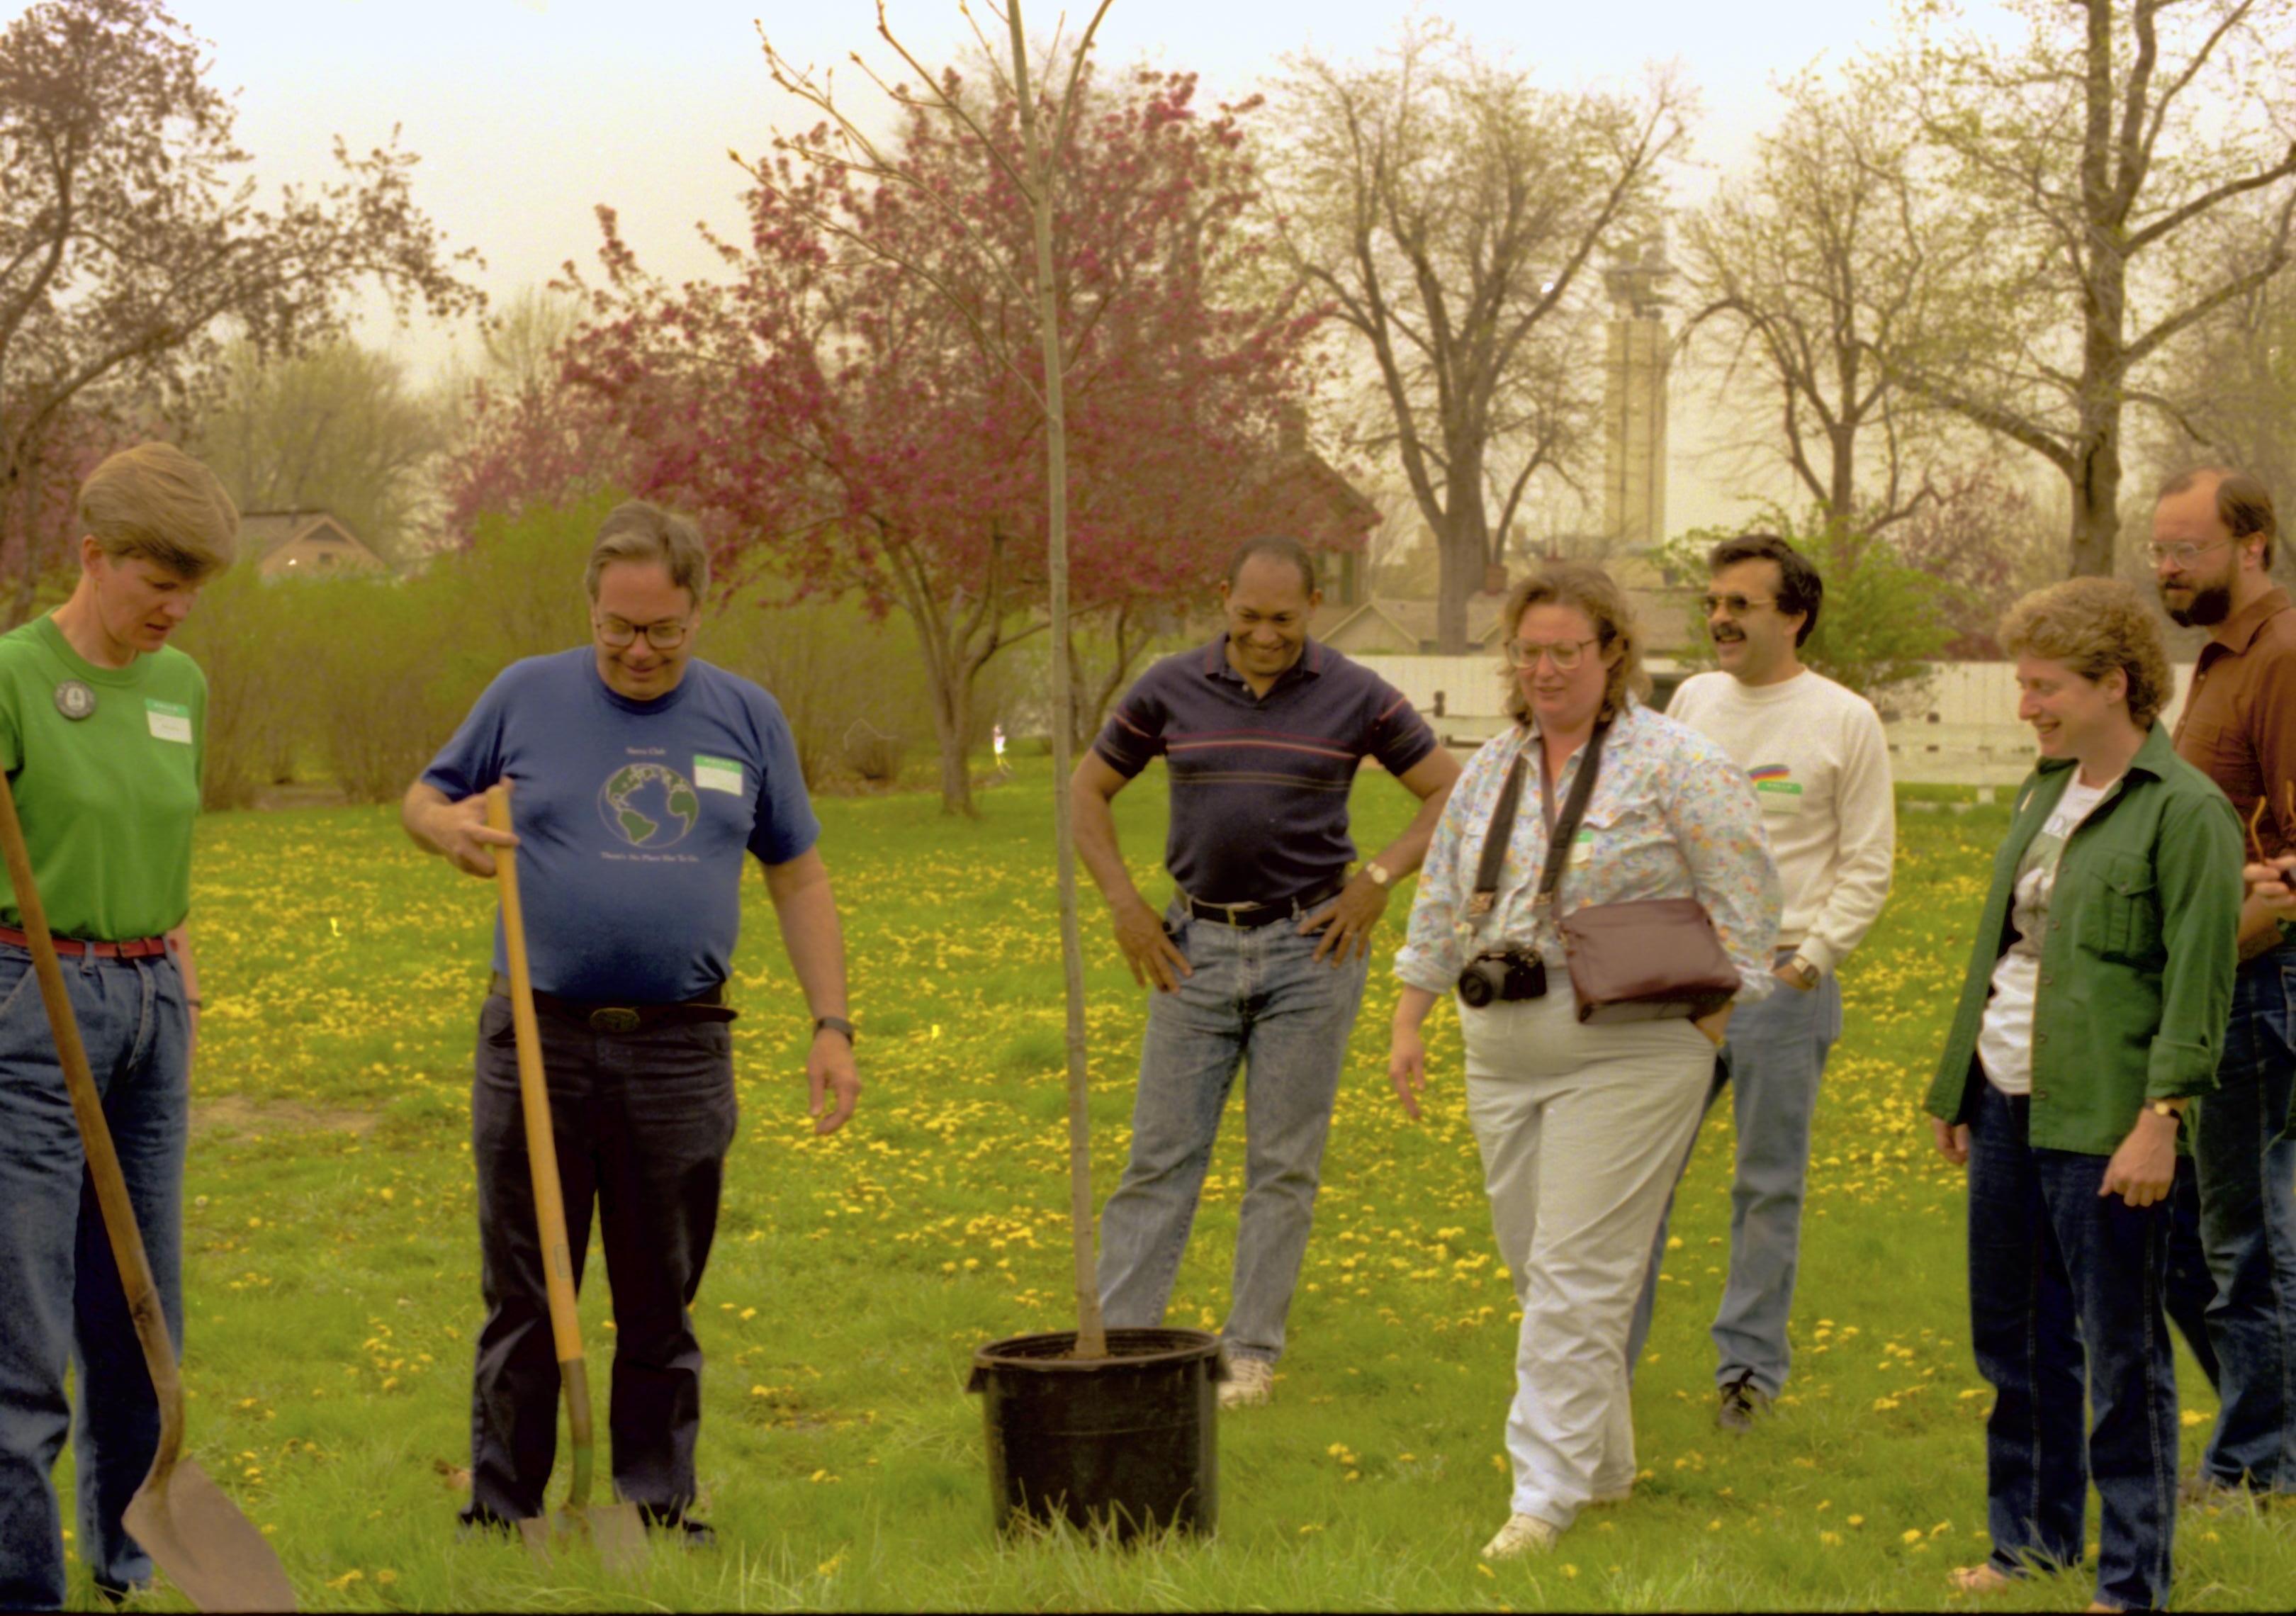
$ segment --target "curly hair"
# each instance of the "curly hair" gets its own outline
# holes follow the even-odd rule
[[[1547,564],[1516,585],[1508,596],[1499,619],[1502,644],[1513,636],[1526,610],[1551,603],[1581,611],[1595,629],[1600,651],[1606,654],[1615,648],[1621,653],[1609,670],[1600,718],[1613,718],[1626,707],[1628,696],[1646,700],[1652,685],[1642,665],[1642,634],[1628,600],[1619,585],[1603,569],[1587,563],[1561,562]],[[1504,710],[1518,725],[1529,722],[1530,708],[1520,681],[1502,657],[1501,669],[1506,693]]]
[[[2131,719],[2140,729],[2149,728],[2173,693],[2173,676],[2161,630],[2137,589],[2125,580],[2082,576],[2025,595],[2006,611],[1997,633],[2009,656],[2031,655],[2059,662],[2095,684],[2118,668],[2128,677],[2127,703]]]

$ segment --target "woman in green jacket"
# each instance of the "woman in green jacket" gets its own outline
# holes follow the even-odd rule
[[[2169,1333],[2163,1316],[2169,1189],[2183,1108],[2213,1084],[2230,1002],[2243,887],[2241,832],[2230,805],[2208,778],[2176,756],[2158,716],[2173,686],[2161,632],[2133,587],[2113,579],[2076,578],[2024,597],[2005,619],[2000,638],[2017,660],[2021,717],[2035,727],[2040,759],[2017,795],[2010,833],[1999,851],[1952,1030],[1927,1101],[1940,1153],[1968,1169],[1972,1344],[1979,1368],[1997,1393],[1987,1429],[1990,1559],[1953,1573],[1961,1592],[1996,1593],[2031,1572],[2079,1565],[2087,1479],[2103,1500],[2095,1611],[2161,1607],[2169,1597],[2178,1430]]]

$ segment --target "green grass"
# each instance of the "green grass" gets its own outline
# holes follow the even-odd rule
[[[809,1136],[800,1062],[806,1022],[758,881],[750,882],[735,1032],[742,1116],[717,1248],[696,1312],[709,1364],[699,1471],[718,1553],[665,1556],[627,1582],[578,1559],[545,1573],[512,1546],[455,1540],[472,1339],[480,1317],[467,1137],[468,1051],[486,968],[491,890],[415,853],[381,809],[211,816],[201,826],[195,916],[209,1005],[188,1191],[191,1431],[197,1456],[270,1534],[308,1605],[340,1608],[1935,1608],[1948,1567],[1981,1556],[1983,1390],[1967,1353],[1959,1176],[1935,1161],[1917,1108],[2005,808],[1908,814],[1892,906],[1847,973],[1848,1023],[1822,1105],[1788,1396],[1755,1436],[1727,1441],[1712,1427],[1709,1325],[1724,1259],[1730,1128],[1717,1114],[1682,1193],[1654,1341],[1636,1389],[1641,1487],[1632,1505],[1588,1515],[1550,1559],[1487,1568],[1473,1552],[1507,1510],[1500,1448],[1516,1336],[1461,1103],[1456,1020],[1438,1013],[1430,1120],[1406,1123],[1382,1078],[1393,979],[1380,966],[1349,1054],[1319,1213],[1275,1407],[1224,1420],[1218,1538],[1124,1553],[1063,1536],[1001,1545],[990,1532],[978,1404],[963,1391],[972,1349],[991,1337],[1069,1324],[1058,970],[1049,844],[1049,765],[1029,758],[969,824],[944,821],[929,796],[826,800],[820,805],[848,932],[866,1091],[857,1120],[832,1141]],[[2296,1579],[2290,1522],[2230,1509],[2181,1517],[2177,1598],[2185,1608],[2278,1606]],[[1089,897],[1096,1190],[1104,1197],[1122,1161],[1142,1005]],[[1222,1312],[1241,1182],[1241,1133],[1231,1120],[1178,1288],[1173,1321],[1213,1325]],[[1144,872],[1161,849],[1163,784],[1154,777],[1118,800],[1128,849]],[[1374,846],[1404,817],[1406,795],[1374,775],[1357,797],[1359,840]],[[2079,1609],[2088,1584],[2069,1577],[1997,1602],[2005,1609]],[[596,1384],[612,1351],[602,1283],[584,1308]],[[1407,892],[1390,910],[1382,954],[1398,939]],[[2187,1364],[2188,1410],[2214,1410]]]

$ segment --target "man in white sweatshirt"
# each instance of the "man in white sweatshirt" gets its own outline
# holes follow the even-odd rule
[[[1783,538],[1758,534],[1723,541],[1709,554],[1710,583],[1702,605],[1720,669],[1685,680],[1667,711],[1719,743],[1751,776],[1787,898],[1774,969],[1784,989],[1737,1010],[1717,1062],[1715,1092],[1732,1092],[1737,1135],[1728,1277],[1711,1333],[1718,1350],[1718,1425],[1743,1431],[1783,1390],[1791,1360],[1788,1334],[1815,1108],[1826,1057],[1841,1028],[1837,972],[1874,921],[1889,892],[1894,853],[1894,800],[1882,721],[1868,701],[1802,665],[1798,652],[1817,623],[1824,584],[1811,563]],[[1662,1220],[1628,1347],[1630,1367],[1644,1348],[1669,1233]]]

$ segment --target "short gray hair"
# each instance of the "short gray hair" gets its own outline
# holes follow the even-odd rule
[[[659,563],[666,569],[674,586],[686,590],[696,609],[703,603],[709,584],[709,548],[693,521],[643,500],[631,500],[616,506],[603,521],[586,567],[586,584],[591,600],[597,601],[603,568],[614,562]]]
[[[143,558],[195,583],[228,569],[236,554],[241,515],[220,481],[209,469],[172,444],[153,440],[113,454],[90,472],[79,489],[78,508],[82,528],[111,560]]]

